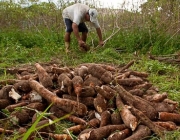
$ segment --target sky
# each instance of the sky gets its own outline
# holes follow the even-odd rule
[[[147,2],[147,0],[96,0],[99,1],[100,4],[102,4],[102,7],[113,8],[117,9],[122,8],[128,9],[128,10],[132,9],[136,9],[142,4],[145,2]]]
[[[97,7],[104,8],[122,9],[125,9],[130,11],[135,10],[137,10],[139,6],[145,2],[147,2],[147,0],[82,0],[80,1],[91,3]],[[58,4],[61,0],[39,0],[39,2],[53,2],[58,5]],[[62,0],[63,1],[65,2],[68,1],[72,2],[76,0]],[[19,0],[14,0],[17,1],[21,1]]]
[[[96,3],[97,4],[96,7],[102,7],[100,8],[104,7],[107,8],[122,9],[133,10],[137,10],[139,6],[145,2],[147,2],[147,0],[81,0],[83,1],[87,1],[89,3],[94,3],[92,4]],[[42,1],[46,1],[44,2],[50,1],[55,3],[62,0],[39,0]],[[73,0],[67,0],[70,1],[75,1]]]

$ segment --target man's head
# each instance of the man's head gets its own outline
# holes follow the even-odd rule
[[[96,9],[89,9],[89,12],[88,13],[90,17],[90,21],[93,23],[95,23],[97,21],[97,17],[98,13]]]

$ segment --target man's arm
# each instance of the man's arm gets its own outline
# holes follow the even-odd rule
[[[78,43],[81,47],[81,45],[85,45],[85,44],[84,40],[83,42],[79,34],[79,32],[78,25],[76,23],[72,23],[72,27],[74,34],[76,37],[78,41]]]
[[[104,44],[102,37],[102,35],[101,28],[96,28],[96,31],[98,35],[99,39],[99,45],[103,46]]]

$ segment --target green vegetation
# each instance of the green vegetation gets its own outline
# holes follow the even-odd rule
[[[102,63],[109,63],[117,65],[125,64],[132,60],[136,60],[134,65],[131,68],[138,71],[144,71],[149,73],[149,80],[158,87],[161,92],[167,92],[170,98],[180,103],[180,79],[179,66],[177,65],[166,64],[161,62],[149,59],[147,55],[148,52],[155,55],[161,55],[179,53],[180,47],[180,26],[179,21],[180,17],[179,0],[158,0],[160,1],[147,0],[149,1],[141,6],[142,10],[141,12],[136,11],[130,12],[125,10],[103,9],[99,9],[99,21],[102,28],[104,39],[108,39],[104,47],[95,48],[98,44],[98,42],[95,31],[89,24],[90,28],[89,37],[87,42],[91,47],[91,51],[86,53],[79,51],[77,43],[72,34],[71,49],[70,47],[71,53],[67,55],[64,50],[64,42],[63,38],[64,32],[64,26],[61,14],[63,7],[71,3],[60,2],[58,8],[52,3],[43,3],[37,4],[35,1],[31,6],[23,8],[18,4],[11,2],[0,2],[0,80],[11,78],[13,76],[6,73],[6,69],[10,67],[17,67],[22,64],[31,64],[37,62],[48,62],[52,61],[60,63],[65,66],[76,66],[77,64],[89,62]],[[174,139],[175,140],[180,137],[180,132],[175,132],[167,135],[166,140]],[[159,139],[154,136],[152,136],[152,140]],[[27,132],[34,131],[33,127]],[[136,50],[137,55],[133,55]],[[161,6],[161,10],[157,10],[160,8]],[[119,31],[115,33],[118,29]]]

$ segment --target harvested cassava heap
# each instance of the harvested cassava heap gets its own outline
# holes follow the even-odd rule
[[[37,119],[41,112],[45,111],[47,108],[46,114],[38,122],[36,127],[37,131],[34,131],[29,137],[30,140],[36,139],[38,137],[44,139],[48,139],[52,138],[56,140],[69,140],[73,139],[86,140],[100,140],[104,139],[111,140],[138,140],[149,137],[152,135],[162,138],[167,131],[174,131],[179,129],[180,123],[180,114],[178,110],[178,103],[169,99],[168,97],[168,93],[160,93],[157,88],[152,85],[148,80],[148,74],[144,72],[133,71],[129,68],[134,64],[133,60],[123,67],[113,66],[106,64],[100,64],[88,63],[79,65],[76,67],[63,67],[56,64],[41,64],[37,63],[30,67],[12,69],[8,69],[7,72],[16,76],[18,78],[0,81],[0,110],[1,108],[0,117],[1,118],[0,133],[7,137],[13,137],[15,131],[20,134],[19,140],[23,135]],[[62,127],[59,134],[57,130],[61,125],[59,118],[71,122],[71,126],[67,128]],[[10,112],[7,117],[6,112]],[[45,128],[41,126],[46,125]]]

